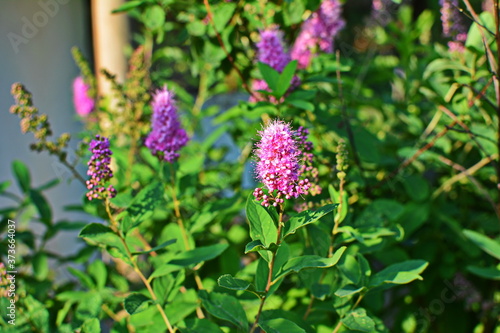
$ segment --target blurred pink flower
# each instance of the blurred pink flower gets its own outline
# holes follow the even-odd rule
[[[320,8],[309,17],[304,23],[301,31],[292,48],[291,54],[291,58],[298,61],[298,68],[306,68],[310,63],[313,55],[318,49],[324,52],[331,53],[333,52],[334,39],[338,32],[344,28],[346,22],[341,18],[342,10],[341,3],[337,0],[326,0],[321,3]]]
[[[77,114],[81,116],[86,116],[91,113],[94,109],[95,105],[94,99],[89,96],[89,90],[90,88],[88,84],[86,84],[81,76],[78,76],[73,82],[73,100],[75,109]]]

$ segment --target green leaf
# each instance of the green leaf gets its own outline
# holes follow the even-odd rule
[[[122,250],[123,249],[123,245],[120,239],[112,230],[112,229],[102,224],[96,223],[92,223],[85,226],[80,232],[79,237],[86,238],[95,242],[105,245],[118,248]]]
[[[144,0],[140,1],[141,0],[131,0],[133,1],[128,1],[123,4],[118,8],[112,11],[112,13],[118,13],[128,11],[137,7],[141,5],[146,2]]]
[[[290,25],[295,24],[302,22],[302,16],[305,10],[304,1],[292,1],[288,2],[288,1],[283,3],[284,8],[284,12],[283,10],[285,24],[288,26]]]
[[[347,192],[346,194],[345,190],[342,194],[342,198],[340,197],[341,193],[335,189],[332,185],[329,185],[328,190],[329,190],[329,194],[332,201],[333,202],[338,203],[342,200],[343,204],[341,208],[341,211],[337,211],[334,216],[335,216],[335,219],[338,219],[339,223],[343,222],[345,218],[347,215],[349,209]]]
[[[68,271],[74,276],[86,287],[90,289],[94,289],[95,287],[95,285],[90,277],[84,273],[72,267],[67,267]]]
[[[475,21],[471,26],[467,35],[466,47],[472,47],[481,52],[484,52],[484,44],[482,36],[483,36],[480,30],[482,30],[485,28],[479,26]],[[480,23],[489,30],[494,33],[495,29],[495,20],[493,16],[489,12],[485,11],[479,15]],[[494,36],[493,36],[486,32],[483,32],[487,40],[487,43],[491,45],[491,41],[494,40]]]
[[[246,210],[247,218],[249,222],[250,226],[250,235],[253,240],[260,240],[263,245],[268,249],[272,243],[276,243],[277,239],[277,229],[271,216],[265,208],[259,203],[255,200],[252,194],[250,194],[247,200],[246,206]]]
[[[259,326],[267,333],[305,333],[306,331],[293,322],[283,318],[275,318],[267,321],[259,322]]]
[[[314,211],[304,211],[293,217],[289,219],[289,221],[285,224],[284,229],[284,238],[291,234],[294,234],[298,229],[315,222],[327,214],[333,211],[339,204],[329,204],[321,207]]]
[[[22,162],[18,160],[14,160],[12,164],[12,167],[14,175],[17,181],[20,188],[23,192],[24,193],[28,193],[31,187],[31,176],[29,170],[26,165]]]
[[[348,284],[338,289],[335,293],[336,296],[340,297],[344,297],[351,296],[355,294],[359,293],[365,289],[367,288],[363,287],[358,287],[354,285],[350,284]]]
[[[171,273],[177,271],[181,270],[185,267],[184,266],[178,265],[165,264],[154,270],[154,271],[149,278],[150,279],[151,279],[163,276]]]
[[[342,255],[346,249],[345,245],[336,251],[331,258],[325,258],[315,255],[305,255],[289,259],[282,267],[280,273],[275,277],[275,281],[279,279],[292,272],[298,272],[303,269],[314,268],[326,268],[334,266],[339,260]]]
[[[214,23],[216,28],[218,32],[224,31],[236,8],[236,4],[234,3],[220,3],[218,6],[214,7],[213,13],[214,17]]]
[[[47,190],[51,188],[52,188],[57,185],[61,182],[60,179],[56,178],[42,185],[37,187],[36,190],[38,191],[42,191]],[[1,193],[1,188],[0,191]]]
[[[364,332],[375,332],[375,322],[366,314],[366,310],[362,308],[358,308],[349,312],[346,317],[342,319],[342,323],[347,327],[352,330]]]
[[[32,263],[33,268],[34,276],[37,280],[41,281],[46,279],[49,271],[48,258],[46,254],[42,252],[37,252],[33,258]]]
[[[435,60],[434,60],[429,63],[424,71],[423,76],[424,79],[428,79],[433,73],[448,70],[459,70],[463,71],[467,73],[469,72],[469,68],[466,66],[456,61],[452,61],[448,59],[440,58]]]
[[[405,189],[410,198],[414,201],[419,202],[423,201],[429,197],[430,193],[430,187],[427,180],[422,176],[414,174],[409,176],[405,177],[403,183]]]
[[[469,266],[468,265],[467,270],[474,274],[483,278],[495,280],[500,280],[500,270],[496,268],[485,268],[474,266]]]
[[[252,252],[256,252],[262,250],[268,250],[262,243],[259,239],[252,241],[245,245],[245,254]]]
[[[185,278],[185,273],[183,269],[175,274],[170,274],[154,279],[153,284],[153,289],[157,297],[157,303],[163,306],[165,302],[167,302],[172,299],[178,294],[179,290],[179,286],[184,282]]]
[[[49,313],[47,309],[45,304],[43,304],[29,294],[23,297],[23,304],[25,307],[23,310],[23,317],[29,318],[30,326],[30,331],[43,332],[49,332]],[[14,332],[19,332],[19,330],[14,330]]]
[[[248,289],[251,285],[251,283],[244,280],[235,278],[233,277],[229,274],[225,274],[225,275],[220,276],[217,282],[219,286],[229,289],[234,290],[244,290]]]
[[[153,182],[141,190],[134,199],[132,204],[127,210],[128,214],[131,219],[131,223],[127,225],[127,230],[124,225],[121,231],[127,232],[141,223],[153,215],[154,209],[163,202],[163,186],[158,182]]]
[[[145,11],[143,17],[143,21],[146,27],[151,30],[156,30],[162,27],[165,22],[165,13],[162,7],[158,6],[159,5],[156,5],[152,6],[148,6]]]
[[[4,192],[4,191],[10,187],[11,183],[11,181],[5,181],[0,183],[0,193]]]
[[[278,87],[278,83],[280,79],[280,74],[274,69],[268,65],[264,63],[260,62],[259,61],[257,65],[264,79],[269,87],[272,91],[276,91]]]
[[[60,301],[77,302],[83,298],[89,293],[85,291],[65,291],[56,295],[56,299]]]
[[[364,286],[365,285],[367,280],[368,280],[371,275],[371,269],[369,264],[365,257],[360,253],[357,253],[357,259],[360,267],[361,273],[361,282]]]
[[[210,293],[204,290],[200,290],[199,294],[202,304],[209,313],[214,316],[221,319],[226,320],[236,325],[246,331],[248,328],[248,324],[245,312],[243,308],[236,298],[232,296],[224,294],[212,292]]]
[[[278,98],[282,97],[286,92],[289,88],[292,82],[293,77],[294,77],[297,66],[297,60],[292,60],[294,61],[289,62],[283,70],[279,77],[277,85],[277,88],[275,92]]]
[[[47,200],[46,199],[41,193],[41,192],[33,190],[29,190],[30,197],[33,203],[36,207],[39,213],[40,219],[46,226],[50,227],[52,222],[52,211]]]
[[[356,285],[360,282],[361,274],[361,269],[355,257],[349,254],[347,254],[341,258],[338,267],[348,280],[352,282],[352,283]]]
[[[217,281],[219,286],[227,289],[234,290],[242,290],[250,292],[255,294],[258,295],[258,293],[255,288],[251,283],[241,279],[235,278],[229,274],[227,274],[219,277],[218,281]]]
[[[132,255],[148,254],[149,253],[160,250],[164,248],[169,245],[170,245],[176,242],[176,239],[171,239],[149,250],[140,251],[136,252],[133,252]]]
[[[484,251],[495,258],[500,260],[500,244],[499,242],[479,233],[472,230],[464,230],[463,232],[467,238],[471,239],[470,240]]]
[[[93,277],[96,282],[96,286],[98,290],[99,290],[103,289],[106,283],[107,277],[107,270],[105,265],[102,261],[98,260],[94,260],[88,267],[88,273]]]
[[[190,319],[186,320],[186,328],[180,328],[181,333],[223,333],[223,332],[219,327],[218,325],[214,323],[207,319],[203,319],[195,318],[194,319]]]
[[[100,333],[101,331],[100,327],[100,323],[98,319],[96,318],[92,318],[85,320],[85,321],[81,327],[81,332],[84,333]]]
[[[228,245],[227,243],[222,243],[209,246],[196,248],[195,249],[177,254],[168,264],[174,265],[187,266],[193,265],[216,258],[218,256],[227,249]]]
[[[287,100],[288,103],[300,109],[306,110],[309,111],[313,111],[315,108],[314,104],[310,102],[302,100]]]
[[[369,285],[373,287],[379,286],[385,284],[406,284],[413,281],[417,279],[420,280],[424,279],[420,275],[425,269],[428,265],[428,262],[421,260],[410,260],[394,264],[389,266],[372,276]]]
[[[130,295],[124,300],[124,307],[125,309],[130,315],[141,312],[147,309],[148,308],[150,303],[153,301],[144,295],[138,293],[134,293]]]

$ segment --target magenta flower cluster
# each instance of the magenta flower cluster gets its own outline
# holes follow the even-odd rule
[[[79,75],[73,82],[73,100],[75,109],[77,114],[81,116],[86,116],[92,112],[95,107],[95,103],[94,99],[89,96],[89,92],[90,86],[84,82],[84,79]]]
[[[185,130],[181,126],[178,116],[173,93],[165,87],[157,91],[153,99],[152,106],[153,110],[152,125],[152,130],[146,139],[145,144],[153,154],[166,161],[172,163],[177,160],[180,156],[178,152],[189,140]]]
[[[264,63],[268,65],[279,72],[281,72],[291,60],[290,56],[285,50],[283,39],[283,32],[275,27],[260,32],[260,40],[257,44],[258,51],[258,55],[257,57],[258,61]]]
[[[97,134],[95,139],[90,142],[89,150],[93,153],[88,163],[88,168],[87,175],[91,176],[91,179],[86,181],[87,189],[89,190],[86,195],[89,200],[96,199],[112,198],[116,196],[116,191],[112,185],[107,186],[105,185],[113,176],[110,166],[112,152],[109,148],[109,142],[108,138],[98,135]]]
[[[300,141],[297,137],[297,132],[293,131],[290,125],[280,120],[275,120],[258,133],[262,139],[257,143],[255,152],[257,159],[256,171],[258,179],[264,184],[264,188],[257,188],[254,190],[253,194],[257,201],[262,200],[262,205],[266,207],[272,205],[277,206],[283,203],[285,199],[296,198],[300,195],[308,192],[310,185],[308,178],[302,179],[300,176],[302,152],[299,147]],[[264,189],[267,189],[268,194],[264,194]]]
[[[447,43],[451,51],[455,51],[464,52],[464,43],[467,38],[467,29],[463,21],[463,17],[459,10],[458,4],[458,0],[440,0],[441,10],[440,9],[443,32],[444,36],[452,39],[453,40]]]
[[[324,52],[331,53],[333,52],[334,39],[338,32],[344,28],[346,22],[341,18],[342,10],[341,3],[337,0],[326,0],[321,3],[320,8],[309,17],[304,23],[302,29],[293,46],[291,52],[291,58],[298,61],[298,68],[306,68],[310,63],[313,55],[318,49]]]
[[[283,38],[283,32],[275,27],[260,31],[260,40],[257,44],[257,60],[268,65],[277,71],[281,73],[286,66],[291,60],[290,54],[285,49]],[[261,90],[270,91],[270,90],[267,84],[264,80],[254,80],[252,84],[252,90],[255,91]],[[300,79],[295,75],[290,86],[289,91],[295,89],[300,83]],[[266,100],[265,96],[260,94],[256,94],[250,98],[251,102]],[[270,101],[272,102],[276,102],[275,98],[271,96]]]

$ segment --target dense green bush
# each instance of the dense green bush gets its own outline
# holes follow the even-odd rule
[[[92,223],[56,220],[43,192],[59,183],[57,179],[35,188],[26,165],[16,160],[11,165],[20,196],[8,180],[0,184],[0,195],[12,199],[13,206],[2,207],[1,241],[3,297],[0,301],[2,309],[15,304],[15,322],[3,309],[0,326],[4,332],[268,332],[499,332],[500,296],[497,285],[500,278],[499,132],[500,92],[498,70],[500,38],[498,8],[482,12],[467,0],[459,4],[465,22],[471,22],[465,41],[442,38],[437,7],[418,12],[408,5],[379,1],[370,14],[359,16],[360,10],[344,4],[346,24],[336,39],[334,50],[314,50],[311,63],[305,66],[295,60],[274,66],[256,52],[264,32],[281,30],[289,48],[305,28],[304,18],[317,15],[320,1],[202,1],[144,0],[127,2],[115,12],[133,18],[138,24],[126,82],[116,82],[112,73],[104,72],[113,85],[113,94],[97,97],[94,75],[83,55],[76,48],[73,53],[91,97],[96,102],[93,112],[80,118],[86,125],[79,151],[68,151],[69,134],[52,134],[48,119],[34,107],[30,93],[19,83],[12,87],[15,104],[10,110],[21,117],[21,131],[35,134],[34,151],[51,153],[86,187],[87,176],[80,175],[76,164],[88,162],[96,134],[108,138],[112,153],[110,182],[117,194],[108,189],[89,201],[82,188],[82,202],[65,209],[85,212]],[[254,180],[262,146],[256,144],[277,119],[294,130],[307,128],[314,158],[304,158],[312,192],[282,202],[276,192],[268,193],[275,205],[264,206],[251,195],[262,179]],[[174,92],[182,125],[190,139],[176,158],[166,161],[146,147],[151,130],[155,87],[165,87]],[[45,244],[58,233],[80,229],[81,251],[68,258],[52,252]],[[74,279],[62,282],[49,267],[65,265]],[[40,223],[45,228],[40,238],[31,231],[30,223]],[[10,266],[9,249],[16,245],[16,265]],[[15,268],[15,295],[9,295],[12,275]],[[257,79],[270,89],[255,89]],[[79,156],[74,164],[68,156]]]

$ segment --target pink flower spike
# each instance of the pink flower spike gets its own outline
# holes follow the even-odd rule
[[[279,204],[283,202],[282,196],[288,199],[297,197],[308,192],[310,185],[308,179],[299,179],[301,175],[301,158],[303,153],[300,148],[296,132],[292,130],[290,125],[280,120],[275,120],[266,126],[263,130],[259,132],[261,139],[256,145],[255,154],[257,158],[257,162],[256,169],[257,177],[268,191],[268,195],[264,195],[263,190],[259,188],[255,189],[254,195],[257,200],[262,200],[262,205],[267,207],[270,205]]]

